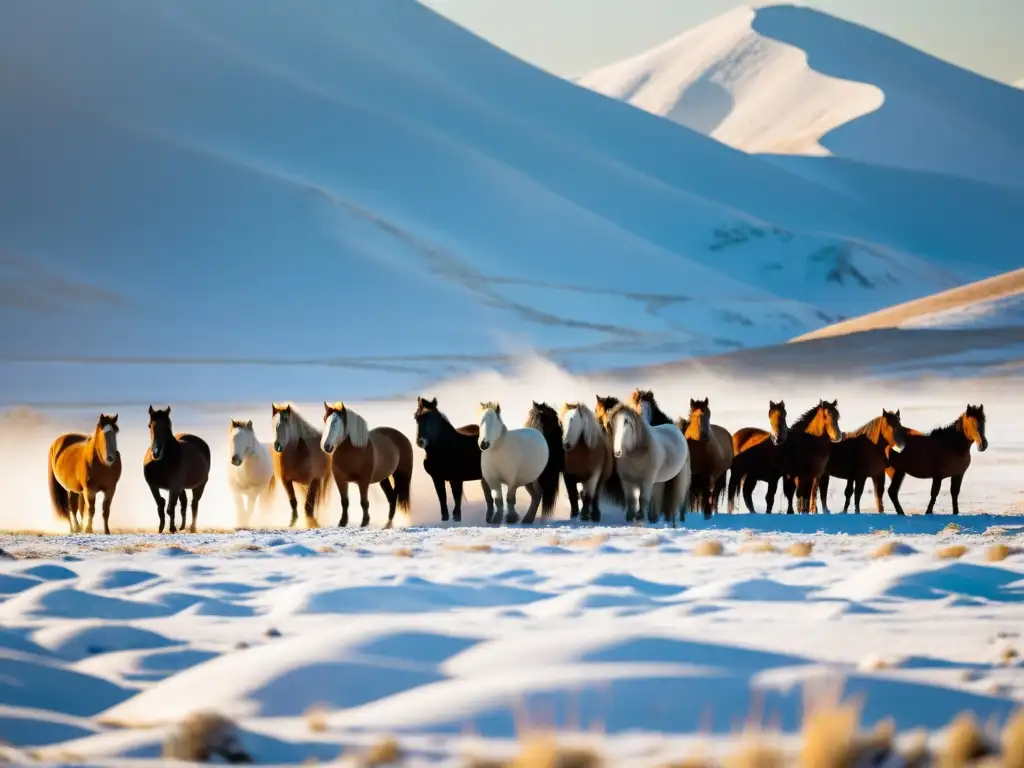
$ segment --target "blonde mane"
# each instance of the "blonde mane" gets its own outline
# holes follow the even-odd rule
[[[273,407],[278,412],[281,422],[285,428],[287,439],[286,445],[290,445],[295,439],[319,444],[322,436],[322,431],[305,419],[290,403],[281,405],[274,403]]]
[[[621,413],[630,421],[636,434],[634,446],[634,450],[645,450],[649,445],[651,438],[651,427],[643,417],[627,403],[620,403],[611,410],[608,415],[608,421],[614,430],[615,419]]]
[[[369,441],[369,428],[365,419],[352,409],[347,407],[343,403],[339,402],[334,404],[334,408],[341,418],[344,425],[345,433],[346,437],[355,448],[365,448]]]
[[[591,449],[595,449],[599,445],[605,434],[604,429],[598,421],[594,413],[582,402],[576,403],[567,403],[561,408],[560,417],[564,422],[567,413],[572,410],[576,410],[579,417],[582,421],[582,438],[586,446]]]

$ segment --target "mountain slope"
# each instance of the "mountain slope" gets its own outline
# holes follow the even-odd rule
[[[248,391],[302,399],[410,388],[441,375],[500,362],[522,348],[537,349],[574,368],[645,362],[777,342],[836,320],[947,287],[999,268],[966,249],[934,261],[926,246],[879,216],[885,200],[866,202],[535,70],[410,0],[311,0],[298,15],[284,0],[253,0],[244,7],[193,0],[82,0],[54,15],[30,0],[0,5],[0,110],[19,119],[0,123],[0,322],[19,331],[0,338],[0,369],[7,401],[230,398]]]
[[[805,7],[774,5],[755,9],[741,7],[652,50],[579,79],[582,85],[686,124],[745,151],[799,154],[830,154],[853,160],[913,170],[952,174],[997,184],[1024,186],[1024,98],[1015,89],[941,61],[877,32]]]

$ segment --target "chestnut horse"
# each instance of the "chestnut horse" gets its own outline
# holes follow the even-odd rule
[[[396,510],[400,509],[407,515],[409,511],[413,458],[412,446],[408,438],[398,430],[384,426],[371,429],[363,417],[340,401],[330,405],[325,401],[324,428],[321,443],[322,452],[332,457],[332,472],[341,497],[342,513],[338,526],[345,527],[348,523],[349,496],[348,483],[355,483],[359,491],[362,514],[361,528],[368,526],[370,521],[368,492],[370,484],[379,484],[388,502],[389,507],[386,528],[392,528]]]
[[[296,483],[307,486],[303,505],[307,527],[317,527],[316,512],[329,496],[332,473],[332,461],[320,447],[321,431],[300,415],[291,404],[280,405],[272,403],[273,430],[274,434],[273,455],[275,474],[285,489],[291,509],[290,528],[296,525],[298,514],[298,503],[294,487]]]
[[[818,481],[822,507],[827,510],[827,494],[830,476],[846,480],[844,513],[848,512],[853,496],[856,515],[861,513],[860,504],[867,478],[873,481],[877,512],[884,513],[883,494],[885,487],[885,474],[888,462],[886,455],[888,447],[898,453],[904,449],[907,433],[901,422],[899,410],[890,412],[883,408],[882,415],[873,419],[853,432],[848,432],[840,443],[832,445],[826,470]]]
[[[143,472],[146,482],[157,505],[159,520],[159,532],[163,534],[165,525],[165,502],[160,493],[162,489],[168,492],[166,507],[169,517],[169,533],[176,533],[175,510],[176,502],[180,502],[182,520],[180,528],[184,531],[186,523],[186,491],[192,490],[192,520],[188,531],[196,533],[198,507],[208,482],[211,463],[211,451],[205,440],[193,434],[185,433],[174,434],[170,417],[171,407],[157,411],[150,404],[149,411],[150,444],[143,459]]]
[[[56,515],[69,522],[71,533],[81,532],[84,518],[86,533],[93,533],[93,521],[97,494],[103,492],[103,512],[104,532],[110,535],[109,518],[112,502],[122,470],[121,458],[117,448],[118,414],[108,415],[101,413],[91,436],[80,433],[66,433],[59,436],[50,446],[48,475],[51,504]]]
[[[480,425],[470,424],[455,428],[444,414],[438,410],[438,402],[436,397],[429,400],[419,396],[414,417],[416,424],[416,444],[426,453],[423,465],[424,469],[431,478],[439,501],[442,521],[449,521],[449,515],[445,482],[450,483],[454,505],[451,518],[456,522],[460,522],[463,485],[465,481],[480,480],[487,509],[487,520],[492,518],[494,510],[494,502],[488,485],[482,478],[480,463],[481,453],[478,443]]]
[[[951,424],[934,429],[927,435],[908,429],[905,446],[902,452],[888,451],[889,466],[886,473],[890,476],[889,496],[898,515],[905,514],[897,496],[906,475],[932,480],[930,498],[925,514],[932,514],[943,479],[950,478],[950,491],[953,515],[959,515],[958,499],[964,476],[971,463],[970,447],[973,443],[981,453],[987,450],[988,442],[985,436],[985,416],[983,405],[973,406],[968,404],[965,411]]]
[[[807,411],[790,427],[788,439],[785,446],[786,468],[783,486],[788,504],[787,514],[793,514],[793,496],[796,492],[798,510],[803,514],[817,511],[816,496],[819,481],[828,463],[832,447],[844,438],[839,426],[839,413],[836,401],[828,402],[820,400],[818,404]],[[824,514],[829,514],[828,506],[823,503]]]
[[[727,474],[732,462],[734,451],[731,433],[723,427],[711,423],[711,415],[708,398],[701,400],[690,399],[690,413],[687,419],[679,419],[676,423],[686,438],[690,452],[692,469],[691,494],[691,509],[701,509],[706,519],[710,518],[713,512],[717,512],[720,500],[725,491]]]
[[[593,411],[581,403],[566,403],[561,410],[560,417],[565,463],[563,478],[569,498],[572,518],[584,521],[601,522],[600,497],[604,494],[615,504],[625,508],[626,501],[621,482],[609,484],[615,470],[615,463],[610,436],[597,419]],[[579,504],[582,497],[582,510]]]
[[[752,495],[758,481],[763,481],[769,484],[765,499],[767,515],[772,513],[779,482],[785,471],[785,456],[782,449],[789,436],[785,403],[770,401],[768,415],[770,431],[754,427],[742,428],[732,435],[734,457],[731,464],[728,488],[728,510],[731,514],[735,508],[735,497],[741,485],[744,502],[748,513],[755,513]]]

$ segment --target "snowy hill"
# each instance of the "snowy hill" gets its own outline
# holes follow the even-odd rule
[[[808,8],[780,5],[757,8],[741,7],[628,60],[602,68],[577,80],[579,84],[680,123],[751,153],[828,154],[859,161],[914,170],[953,174],[994,184],[1024,185],[1024,97],[1012,88],[943,62],[882,34]]]
[[[525,348],[539,350],[572,370],[647,363],[783,341],[823,325],[999,272],[1007,249],[981,253],[964,237],[936,247],[934,231],[891,220],[889,199],[864,199],[587,91],[528,66],[410,0],[313,0],[297,15],[284,0],[255,0],[244,7],[191,0],[81,0],[56,15],[29,1],[0,5],[0,111],[19,118],[0,123],[0,323],[18,330],[0,339],[0,397],[6,402],[132,402],[284,397],[310,400],[404,391],[443,376],[501,363]],[[1019,223],[1024,202],[1010,190],[995,217]],[[973,212],[939,225],[977,231]]]

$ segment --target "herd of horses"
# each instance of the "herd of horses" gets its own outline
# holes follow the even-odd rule
[[[627,400],[598,395],[593,409],[581,402],[566,402],[559,411],[535,400],[522,428],[505,424],[499,402],[480,403],[477,423],[455,427],[439,409],[437,399],[418,398],[414,416],[417,446],[425,452],[423,467],[434,483],[442,521],[460,521],[464,483],[479,481],[485,495],[487,523],[518,523],[517,490],[524,487],[530,499],[522,524],[533,523],[538,512],[549,517],[564,484],[574,520],[600,522],[604,501],[625,509],[627,522],[672,522],[687,511],[699,511],[707,518],[718,512],[725,493],[731,514],[740,491],[748,513],[754,513],[753,492],[758,482],[767,483],[766,512],[771,514],[781,480],[789,514],[816,512],[818,498],[826,514],[829,478],[846,479],[844,514],[852,503],[859,514],[866,480],[873,480],[877,513],[884,513],[883,494],[888,476],[888,495],[898,516],[904,514],[898,494],[906,476],[932,480],[927,515],[932,513],[943,480],[949,478],[953,515],[959,514],[958,498],[973,446],[986,451],[984,407],[969,405],[954,422],[926,433],[903,427],[899,411],[887,411],[850,433],[840,430],[838,402],[821,400],[789,425],[785,403],[769,401],[768,428],[746,427],[733,433],[712,421],[709,399],[691,400],[688,416],[674,420],[660,409],[651,390],[635,389]],[[408,513],[414,458],[411,441],[399,430],[386,426],[371,428],[363,417],[343,403],[324,403],[323,426],[312,424],[290,404],[272,404],[273,442],[258,441],[251,419],[230,421],[228,481],[235,500],[238,527],[247,527],[261,499],[269,499],[278,484],[284,487],[291,509],[290,527],[297,524],[299,504],[295,486],[305,489],[302,506],[308,528],[317,526],[316,515],[329,498],[333,479],[341,499],[340,527],[348,525],[351,483],[358,487],[362,527],[369,525],[369,487],[379,485],[388,501],[388,528],[398,509]],[[123,469],[117,445],[118,415],[100,415],[92,434],[66,433],[56,438],[49,450],[49,491],[54,512],[69,523],[71,532],[92,533],[97,497],[101,493],[104,531],[109,534],[110,507]],[[212,451],[201,437],[172,430],[171,410],[149,407],[149,445],[143,458],[143,475],[156,504],[160,531],[176,532],[175,511],[180,504],[182,531],[186,529],[187,491],[192,491],[190,532],[196,531],[199,504],[209,480]],[[449,513],[447,486],[451,488],[453,506]]]

